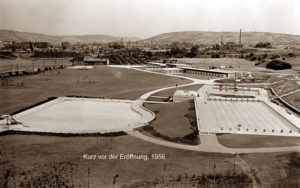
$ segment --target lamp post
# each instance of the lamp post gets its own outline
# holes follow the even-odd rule
[[[90,187],[90,181],[89,183],[90,173],[90,168],[88,166],[88,188]]]

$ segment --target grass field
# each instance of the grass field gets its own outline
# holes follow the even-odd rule
[[[220,134],[216,137],[218,137],[218,141],[223,145],[228,147],[237,148],[247,148],[268,147],[272,147],[291,146],[300,146],[300,138],[296,137],[273,136],[268,136],[252,135],[248,135],[228,134]]]
[[[300,71],[300,57],[299,56],[297,57],[292,57],[286,58],[286,60],[285,61],[291,64],[293,68],[294,69]]]
[[[292,65],[292,69],[283,70],[277,71],[265,68],[265,63],[260,66],[255,66],[255,61],[250,61],[245,59],[235,58],[183,58],[177,59],[178,64],[179,63],[184,63],[204,68],[208,68],[212,66],[214,66],[220,68],[220,66],[225,66],[227,67],[232,66],[234,70],[240,71],[244,71],[249,72],[249,71],[256,72],[265,73],[263,72],[276,73],[282,73],[286,74],[291,73],[298,73],[296,72],[300,70],[300,57],[289,57],[284,60]]]
[[[142,132],[148,135],[154,136],[163,139],[175,142],[190,144],[199,144],[198,130],[197,126],[195,110],[194,106],[194,102],[192,101],[187,101],[175,103],[163,104],[151,104],[145,103],[144,106],[155,113],[156,117],[149,125],[143,127]]]
[[[227,67],[232,66],[234,70],[246,71],[250,71],[251,69],[255,68],[255,62],[249,61],[244,59],[232,58],[183,58],[181,59],[177,59],[178,63],[185,63],[190,65],[204,68],[208,68],[212,66],[214,66],[220,68],[220,66],[225,66]]]
[[[300,89],[300,85],[294,80],[285,80],[285,81],[273,84],[271,87],[273,88],[278,95],[280,95],[294,91],[298,89]]]
[[[25,70],[37,68],[42,68],[52,66],[57,66],[70,64],[70,58],[43,58],[39,59],[12,59],[14,60],[6,59],[0,59],[0,73],[2,72],[6,72],[20,70]]]
[[[95,97],[115,98],[124,99],[136,99],[146,92],[162,87],[178,85],[191,82],[188,80],[141,72],[135,70],[118,68],[111,68],[104,66],[103,66],[90,70],[54,70],[32,76],[14,77],[8,78],[7,82],[13,86],[0,86],[0,113],[8,114],[48,98],[48,97],[73,95]],[[24,83],[24,87],[16,86],[20,83]]]
[[[259,182],[258,186],[269,188],[281,186],[282,187],[296,187],[299,175],[300,156],[296,153],[253,154],[241,155],[234,160],[233,155],[195,152],[170,148],[152,144],[129,136],[107,137],[65,137],[26,135],[9,135],[0,137],[0,146],[1,150],[0,157],[0,186],[11,188],[23,185],[23,187],[43,187],[44,185],[62,187],[66,186],[71,187],[88,187],[88,169],[90,169],[89,181],[91,188],[98,187],[113,187],[113,177],[115,177],[115,187],[165,187],[184,186],[213,187],[214,173],[216,181],[215,186],[220,187],[252,187],[251,181]],[[152,159],[147,161],[141,160],[91,160],[83,159],[84,154],[94,154],[98,155],[115,154],[128,154],[132,153],[145,155],[158,154],[165,154],[166,160],[156,160]],[[233,175],[235,161],[235,175]]]
[[[0,172],[1,184],[7,183],[8,187],[15,187],[14,184],[18,186],[21,184],[28,188],[30,184],[34,187],[45,185],[57,185],[61,187],[64,185],[80,187],[87,187],[88,183],[88,167],[90,170],[90,187],[112,187],[114,176],[118,175],[116,183],[117,186],[135,184],[139,182],[148,183],[158,180],[158,184],[162,185],[162,179],[164,176],[166,185],[173,177],[184,176],[192,177],[193,175],[212,174],[214,164],[216,164],[216,173],[221,174],[224,176],[233,170],[232,159],[231,155],[210,154],[174,149],[148,143],[129,136],[122,136],[113,138],[95,137],[59,137],[20,135],[0,136],[1,155]],[[146,155],[157,154],[164,154],[167,158],[163,160],[153,159],[147,161],[141,160],[91,160],[83,159],[83,154],[95,154],[99,155],[120,154],[132,154],[130,153]],[[185,184],[184,177],[176,184]],[[237,174],[241,173],[240,169],[237,165]]]
[[[299,152],[297,153],[277,153],[259,154],[255,154],[243,155],[239,157],[242,159],[237,160],[237,163],[241,163],[245,165],[249,170],[253,172],[260,182],[259,187],[273,188],[278,187],[285,188],[289,187],[298,188],[300,184],[299,180],[300,172],[300,156]]]
[[[284,100],[290,104],[291,104],[298,109],[300,109],[300,92],[296,92],[296,93],[290,95],[286,97],[283,97]]]

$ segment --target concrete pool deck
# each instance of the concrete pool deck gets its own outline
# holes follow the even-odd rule
[[[220,100],[216,99],[214,100],[198,100],[195,102],[198,113],[198,119],[200,132],[205,133],[205,132],[222,133],[245,134],[263,135],[284,136],[293,136],[300,137],[299,130],[296,126],[279,114],[266,104],[262,101],[259,102],[255,101],[240,101]]]
[[[132,108],[133,101],[127,100],[104,99],[60,97],[35,107],[29,109],[15,115],[13,117],[22,123],[22,125],[11,125],[9,130],[14,130],[36,132],[67,133],[103,133],[124,131],[128,131],[143,125],[148,121],[143,118],[146,113],[148,119],[150,117],[154,115],[147,111],[144,112],[142,108],[137,111]],[[5,124],[7,120],[1,120],[0,124]]]
[[[195,100],[195,106],[197,113],[197,118],[199,131],[203,133],[220,133],[243,134],[263,135],[284,136],[291,136],[300,137],[300,119],[294,115],[289,113],[283,108],[273,103],[268,99],[268,95],[266,90],[262,88],[251,88],[237,87],[237,91],[232,88],[219,88],[218,86],[210,85],[205,85],[198,90],[198,92],[200,97]],[[243,98],[243,96],[251,96],[254,98]],[[236,93],[239,98],[234,98]],[[229,95],[226,98],[223,94]],[[209,94],[214,93],[214,96]]]

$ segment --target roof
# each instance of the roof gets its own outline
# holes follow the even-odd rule
[[[174,63],[168,63],[165,65],[169,66],[178,67],[179,68],[188,66],[188,64]]]
[[[238,72],[236,71],[229,70],[219,69],[205,69],[201,68],[187,67],[180,67],[183,69],[189,70],[193,70],[207,72],[217,73],[226,74],[232,74]]]
[[[174,68],[176,67],[172,68],[161,68],[161,70],[178,70],[179,71],[184,69],[178,68]]]
[[[162,66],[166,66],[166,64],[155,62],[149,62],[148,64]]]
[[[101,62],[106,61],[108,60],[104,58],[100,58],[88,57],[84,57],[84,61],[87,62]]]

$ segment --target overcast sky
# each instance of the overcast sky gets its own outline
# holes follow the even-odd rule
[[[239,31],[240,27],[243,31],[258,31],[282,33],[286,33],[300,35],[300,0],[0,0],[0,29],[7,29],[56,35],[101,34],[106,34],[114,36],[127,36],[144,38],[167,32],[178,31]]]

